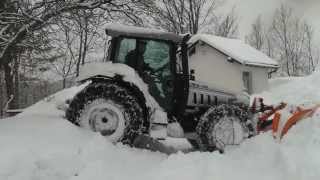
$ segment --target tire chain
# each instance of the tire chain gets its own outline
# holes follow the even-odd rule
[[[218,149],[214,143],[215,141],[212,136],[211,132],[216,124],[217,124],[219,120],[225,116],[234,116],[240,119],[240,123],[244,126],[242,127],[246,127],[249,119],[248,107],[245,105],[239,104],[241,105],[227,104],[223,104],[216,106],[209,109],[200,119],[198,124],[196,128],[196,131],[198,135],[198,143],[201,151],[213,151]]]
[[[125,110],[124,114],[126,121],[126,126],[124,135],[120,141],[125,144],[132,145],[133,142],[136,136],[141,134],[146,131],[147,127],[143,127],[144,121],[142,113],[142,109],[138,103],[136,97],[132,95],[124,88],[116,84],[110,83],[92,83],[80,92],[76,94],[66,112],[66,118],[75,125],[79,126],[79,118],[85,106],[89,104],[94,100],[98,98],[102,98],[109,97],[114,101],[121,104]]]

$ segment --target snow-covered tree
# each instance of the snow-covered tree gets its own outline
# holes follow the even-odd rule
[[[238,32],[238,20],[237,16],[235,12],[235,8],[234,8],[227,14],[222,16],[218,16],[214,27],[214,34],[218,36],[233,38],[234,38],[237,36]]]
[[[278,47],[278,52],[277,52],[279,60],[282,66],[282,70],[289,76],[298,76],[304,74],[304,70],[303,66],[305,60],[304,57],[306,38],[306,32],[304,26],[305,22],[298,18],[293,15],[293,10],[284,5],[283,5],[278,9],[276,10],[273,21],[272,26],[272,34],[275,41],[274,45]]]
[[[0,65],[5,73],[5,78],[7,94],[8,98],[13,94],[15,98],[13,102],[17,100],[18,96],[15,91],[18,90],[18,86],[13,83],[18,82],[18,76],[13,72],[18,72],[19,66],[19,55],[25,53],[28,48],[32,50],[35,49],[36,44],[30,43],[34,37],[35,34],[42,34],[39,32],[46,30],[47,27],[55,22],[55,18],[59,16],[68,15],[88,10],[98,10],[103,11],[106,16],[111,15],[112,12],[115,17],[120,16],[124,16],[130,19],[138,18],[139,13],[135,11],[149,2],[148,1],[142,0],[133,1],[129,0],[54,0],[50,1],[44,0],[35,1],[23,0],[2,0],[0,4]],[[11,103],[9,108],[17,108],[12,106],[15,103]]]
[[[160,27],[171,32],[178,33],[188,33],[195,34],[201,29],[215,21],[215,17],[214,10],[217,6],[219,1],[217,0],[162,0],[156,2],[156,6],[153,13],[153,20],[155,21],[155,25]]]
[[[319,63],[320,59],[319,48],[316,48],[316,46],[314,40],[314,31],[312,26],[306,23],[304,25],[304,30],[306,34],[306,45],[305,50],[306,64],[304,69],[305,69],[308,74],[309,74],[315,71],[317,66]]]
[[[261,17],[258,17],[252,25],[252,29],[250,33],[246,38],[247,43],[248,43],[257,49],[262,51],[271,57],[277,59],[281,66],[280,70],[277,72],[281,75],[290,76],[297,76],[309,74],[313,72],[319,61],[318,49],[314,43],[313,27],[304,20],[294,16],[293,9],[284,4],[282,4],[275,12],[271,26],[262,23]]]
[[[264,26],[262,23],[261,16],[258,16],[258,17],[251,26],[251,30],[250,34],[246,36],[246,42],[250,44],[252,46],[258,50],[262,50],[263,46],[265,45],[266,37],[265,33]]]

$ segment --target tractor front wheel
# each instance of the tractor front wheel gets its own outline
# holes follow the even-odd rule
[[[200,149],[204,151],[211,151],[218,150],[221,152],[223,152],[226,146],[237,145],[241,143],[244,139],[250,137],[251,131],[253,130],[250,124],[247,109],[236,105],[222,104],[211,108],[201,117],[196,129],[198,136]]]
[[[112,142],[116,142],[120,141],[126,144],[132,145],[135,138],[146,130],[144,126],[143,110],[139,104],[137,98],[133,95],[125,88],[113,83],[93,83],[89,85],[75,96],[69,106],[66,112],[66,116],[69,121],[79,126],[93,131],[98,132]]]

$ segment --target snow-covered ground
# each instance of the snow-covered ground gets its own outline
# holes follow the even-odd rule
[[[234,179],[271,180],[315,180],[320,178],[320,116],[304,120],[292,128],[284,139],[280,142],[275,141],[270,133],[264,133],[246,141],[238,147],[228,150],[225,154],[193,152],[187,154],[179,153],[168,156],[160,153],[126,147],[120,144],[114,145],[108,142],[99,135],[74,126],[63,118],[63,111],[57,109],[57,105],[72,95],[79,89],[71,88],[51,96],[29,108],[23,113],[15,117],[0,120],[0,180],[87,180],[92,179],[117,180],[152,179],[203,180],[207,179],[228,180]],[[320,73],[316,73],[311,76],[297,79],[285,80],[280,84],[278,79],[271,81],[271,90],[262,94],[272,103],[284,101],[294,104],[304,104],[308,105],[320,103],[320,77]]]

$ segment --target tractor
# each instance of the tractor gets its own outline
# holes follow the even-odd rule
[[[81,67],[77,82],[88,84],[70,100],[66,112],[66,118],[75,125],[97,132],[112,142],[121,142],[130,146],[139,146],[136,141],[142,142],[144,148],[152,149],[149,142],[155,142],[157,147],[176,147],[169,143],[178,140],[185,142],[190,148],[206,151],[222,150],[229,145],[235,145],[256,134],[256,123],[253,117],[254,113],[249,108],[250,96],[245,93],[235,94],[211,87],[204,82],[198,81],[193,69],[188,66],[188,42],[190,35],[180,35],[159,30],[115,24],[107,24],[106,29],[106,34],[111,37],[105,62],[89,63]]]

